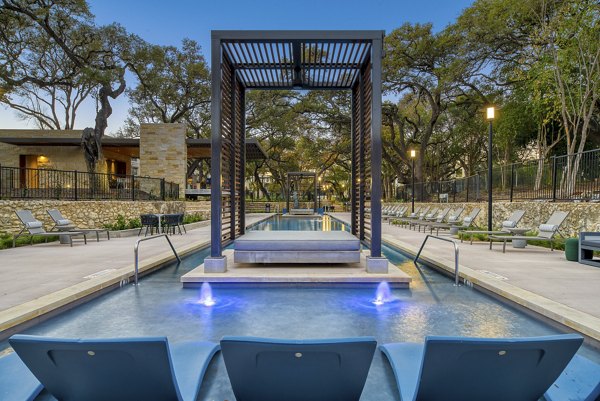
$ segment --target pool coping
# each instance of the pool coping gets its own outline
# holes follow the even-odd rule
[[[471,286],[488,293],[523,309],[534,313],[568,330],[575,331],[585,336],[589,343],[600,349],[600,318],[591,315],[514,285],[459,264],[459,274],[465,285]],[[417,248],[396,239],[391,235],[385,233],[382,237],[382,242],[389,246],[396,248],[409,255],[414,257],[418,251]],[[434,258],[426,251],[419,258],[427,264],[452,276],[454,275],[454,267],[439,259]]]

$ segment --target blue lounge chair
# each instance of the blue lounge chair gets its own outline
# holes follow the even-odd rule
[[[583,341],[583,337],[573,334],[542,337],[510,339],[495,339],[452,337],[426,337],[425,344],[399,343],[382,345],[381,349],[388,359],[394,371],[402,401],[419,401],[434,400],[457,401],[537,401],[558,377],[573,357]]]
[[[40,381],[48,392],[58,399],[64,401],[134,401],[155,400],[192,401],[196,400],[204,373],[212,357],[219,349],[218,344],[205,342],[194,342],[169,345],[165,337],[105,339],[56,339],[36,336],[14,335],[8,340],[19,356]]]
[[[282,340],[248,337],[224,337],[221,341],[221,349],[236,401],[358,401],[362,392],[376,347],[376,340],[371,337],[340,339],[310,340]]]
[[[15,353],[12,353],[0,358],[0,400],[7,401],[33,401],[43,388],[41,384]]]
[[[548,390],[544,396],[546,401],[595,401],[600,400],[600,366],[586,358],[576,354],[561,375]]]

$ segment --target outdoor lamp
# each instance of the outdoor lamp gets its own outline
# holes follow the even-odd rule
[[[488,136],[488,169],[487,180],[488,202],[488,231],[492,231],[492,211],[493,207],[492,190],[492,152],[493,130],[493,121],[495,117],[495,107],[491,106],[486,108],[486,116],[489,123]]]
[[[412,167],[411,168],[412,183],[411,196],[411,213],[414,213],[415,190],[415,170],[414,161],[416,157],[416,152],[415,148],[410,150],[411,163]]]

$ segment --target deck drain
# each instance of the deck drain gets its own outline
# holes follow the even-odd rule
[[[496,279],[501,280],[510,280],[506,277],[489,271],[483,270],[479,270],[479,272],[483,273]]]
[[[91,279],[99,277],[106,275],[115,271],[117,269],[106,269],[89,275],[88,276],[84,276],[85,279]]]

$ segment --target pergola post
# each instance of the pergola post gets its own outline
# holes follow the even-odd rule
[[[371,99],[372,103],[371,112],[371,210],[371,257],[381,257],[381,228],[382,218],[381,214],[382,182],[381,178],[382,158],[381,121],[381,70],[382,48],[382,40],[374,40],[372,46],[371,68],[372,78],[372,92]]]
[[[222,257],[221,231],[222,221],[222,199],[221,156],[222,152],[221,123],[221,62],[222,56],[220,39],[213,36],[211,42],[211,75],[212,83],[211,87],[212,91],[211,98],[211,257],[216,258]]]

